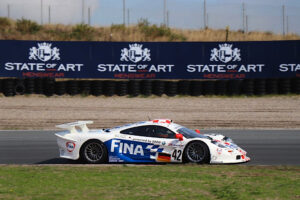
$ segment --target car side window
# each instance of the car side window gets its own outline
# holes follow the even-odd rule
[[[160,126],[156,126],[155,131],[154,137],[163,138],[176,138],[176,136],[174,132],[169,129],[165,127]]]
[[[119,133],[124,134],[133,135],[140,136],[149,137],[152,132],[154,132],[152,127],[150,126],[138,126],[140,127],[135,127],[123,130]]]

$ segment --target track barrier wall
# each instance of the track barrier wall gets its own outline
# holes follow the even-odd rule
[[[230,96],[235,95],[245,95],[250,96],[254,95],[279,94],[300,94],[300,78],[286,79],[255,79],[233,80],[151,80],[69,80],[64,80],[45,78],[37,78],[33,79],[0,79],[0,93],[2,92],[5,96],[9,96],[29,94],[43,94],[47,96],[58,95],[69,95],[73,96],[79,94],[83,95],[106,96],[111,96],[115,95],[120,96],[135,96],[142,95],[146,96],[153,95],[160,96],[165,95],[169,96],[184,95],[196,96],[205,95],[226,95]]]
[[[174,80],[191,79],[250,79],[291,78],[300,77],[300,41],[280,41],[258,42],[143,42],[76,42],[32,41],[14,41],[0,40],[0,77],[31,78],[43,77],[54,78],[108,79],[176,79]]]
[[[254,95],[299,93],[300,87],[300,41],[241,42],[112,42],[65,42],[43,41],[16,41],[0,40],[0,91],[6,96],[29,94],[62,95],[66,94],[73,95],[81,94],[98,96],[102,95],[109,96],[117,95],[122,96],[128,95],[133,96],[143,95],[148,96],[153,94],[159,96],[165,94],[169,96],[182,95],[190,95],[194,96],[205,95]]]

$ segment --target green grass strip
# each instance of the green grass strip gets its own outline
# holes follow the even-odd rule
[[[202,199],[225,199],[236,200],[241,199],[245,200],[250,199],[300,199],[300,167],[276,166],[252,166],[230,165],[189,165],[150,165],[146,166],[142,165],[115,165],[105,166],[101,165],[85,166],[80,165],[68,166],[22,166],[8,165],[0,166],[0,199],[6,200],[15,199],[21,200],[26,199],[34,200],[55,199],[65,200],[102,199]]]

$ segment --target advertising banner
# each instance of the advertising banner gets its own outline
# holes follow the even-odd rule
[[[34,78],[39,77],[64,78],[89,78],[112,79],[231,79],[266,78],[287,78],[300,77],[300,41],[281,41],[259,42],[68,42],[46,41],[14,41],[0,40],[0,77]]]

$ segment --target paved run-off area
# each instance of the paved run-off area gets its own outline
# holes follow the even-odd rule
[[[141,97],[130,98],[128,97],[96,97],[92,96],[84,97],[79,96],[73,97],[67,96],[57,97],[49,97],[33,95],[30,96],[0,97],[0,129],[5,130],[16,130],[21,129],[34,130],[53,130],[57,124],[80,120],[94,120],[93,128],[104,128],[144,120],[158,118],[171,118],[177,123],[193,128],[210,129],[296,129],[300,129],[300,96],[249,97],[183,97],[179,96],[175,97],[161,97],[151,96],[147,98]]]

